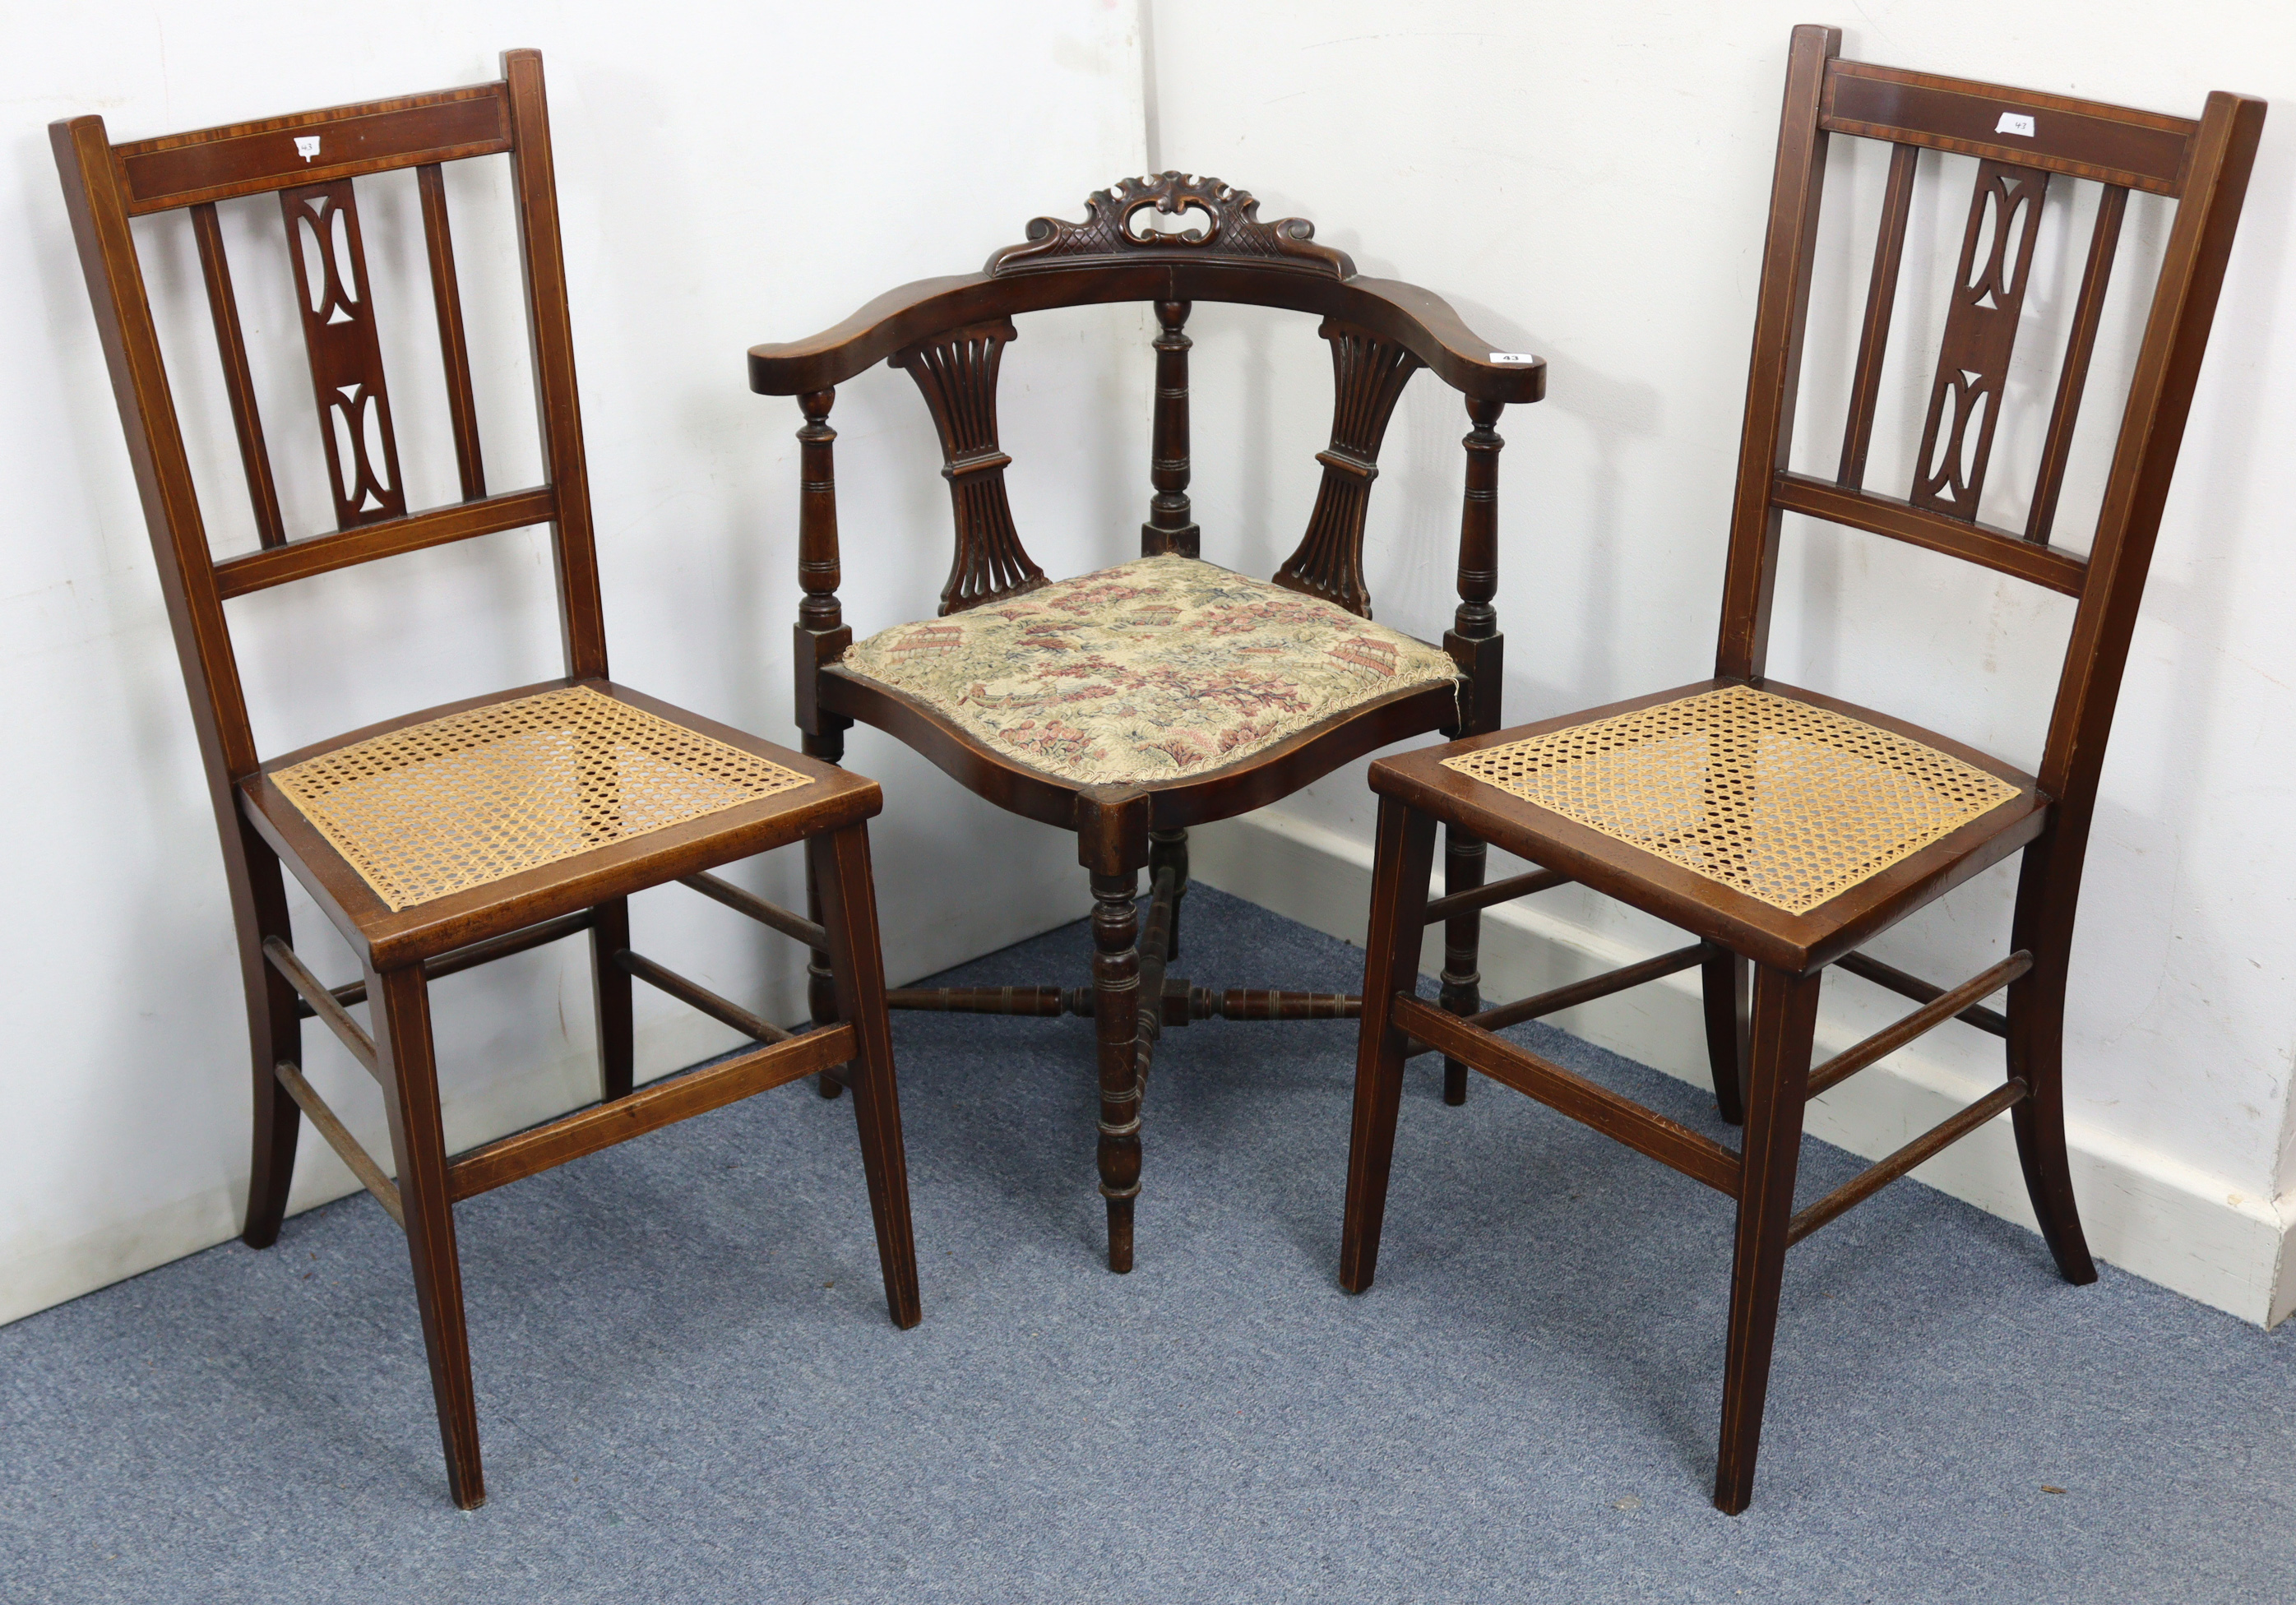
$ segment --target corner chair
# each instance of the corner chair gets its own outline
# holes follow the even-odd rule
[[[921,280],[881,296],[826,332],[749,352],[750,385],[758,394],[797,397],[803,413],[795,708],[806,753],[835,764],[856,720],[884,729],[997,807],[1074,833],[1094,895],[1092,986],[893,990],[892,1008],[1095,1019],[1100,1096],[1097,1159],[1112,1272],[1131,1269],[1144,1085],[1160,1033],[1195,1020],[1356,1018],[1359,996],[1195,986],[1174,975],[1188,873],[1187,828],[1262,807],[1373,749],[1420,734],[1470,735],[1500,728],[1502,647],[1496,618],[1497,422],[1505,405],[1539,400],[1546,373],[1538,357],[1493,350],[1439,297],[1404,283],[1364,277],[1301,218],[1262,222],[1252,196],[1215,179],[1164,172],[1092,193],[1082,223],[1040,217],[976,274]],[[997,371],[1018,313],[1136,299],[1154,303],[1158,325],[1149,513],[1136,561],[1069,581],[1051,582],[1022,547],[1008,506],[996,415]],[[1317,315],[1334,364],[1335,410],[1320,490],[1303,539],[1268,583],[1204,562],[1191,512],[1187,318],[1195,301],[1238,303]],[[936,619],[898,624],[857,643],[841,611],[831,414],[835,389],[881,360],[908,373],[922,394],[940,438],[955,512],[955,554]],[[1374,622],[1362,560],[1366,504],[1385,428],[1406,383],[1422,367],[1463,395],[1469,417],[1456,620],[1439,648]],[[1464,1018],[1477,1012],[1478,912],[1470,907],[1448,921],[1442,1005]],[[1471,894],[1483,882],[1483,844],[1456,831],[1447,838],[1447,893]],[[836,1003],[818,954],[810,1004],[816,1021],[833,1020]],[[1447,1098],[1464,1099],[1465,1066],[1447,1065]],[[1144,934],[1136,905],[1142,868],[1152,879]]]

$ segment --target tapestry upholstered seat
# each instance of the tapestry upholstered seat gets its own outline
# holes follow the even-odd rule
[[[1017,761],[1076,784],[1155,785],[1237,763],[1313,725],[1401,689],[1456,682],[1458,667],[1447,652],[1329,603],[1185,556],[1163,555],[1141,559],[964,612],[894,626],[855,645],[838,666],[911,696]]]

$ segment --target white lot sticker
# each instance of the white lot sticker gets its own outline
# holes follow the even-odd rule
[[[1494,364],[1519,365],[1537,364],[1541,360],[1535,354],[1503,352],[1490,352],[1488,360]]]
[[[2014,135],[2030,138],[2036,135],[2036,120],[2033,115],[2005,112],[2000,115],[1995,132]]]
[[[308,164],[321,151],[321,136],[295,136],[294,143],[297,152]]]

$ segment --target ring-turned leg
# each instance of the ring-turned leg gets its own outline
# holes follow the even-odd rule
[[[485,1499],[474,1397],[424,971],[420,963],[388,972],[367,971],[370,1012],[390,1124],[410,1257],[452,1495],[457,1507],[475,1510]]]
[[[1341,1245],[1341,1285],[1352,1294],[1366,1291],[1373,1282],[1383,1219],[1405,1060],[1406,1035],[1390,1023],[1395,994],[1414,992],[1433,846],[1434,821],[1392,798],[1382,798],[1379,807],[1377,842],[1359,1028],[1357,1077]]]
[[[916,1265],[897,1087],[884,994],[882,954],[865,824],[809,839],[806,848],[814,882],[821,890],[821,919],[832,950],[832,968],[839,1013],[854,1029],[857,1049],[849,1068],[858,1131],[890,1314],[898,1328],[914,1327],[921,1318]]]
[[[1098,1057],[1100,1095],[1097,1157],[1101,1191],[1106,1202],[1109,1267],[1114,1273],[1132,1270],[1135,1205],[1140,1189],[1142,1095],[1136,1059],[1139,958],[1137,948],[1137,870],[1114,874],[1093,873],[1094,1001]]]
[[[1445,924],[1445,956],[1439,1002],[1440,1008],[1464,1020],[1480,1011],[1479,961],[1480,909],[1452,916]],[[1488,850],[1486,844],[1455,823],[1445,825],[1445,893],[1449,895],[1478,888],[1484,883]],[[1465,1101],[1469,1066],[1447,1056],[1444,1060],[1444,1101],[1458,1106]]]
[[[1720,1118],[1732,1125],[1741,1125],[1744,1117],[1751,975],[1749,962],[1710,942],[1702,966],[1703,1012],[1711,1076]]]
[[[1787,1235],[1792,1208],[1809,1062],[1823,970],[1800,976],[1759,966],[1753,979],[1748,1048],[1748,1081],[1715,1505],[1728,1514],[1741,1513],[1750,1503],[1775,1331]]]

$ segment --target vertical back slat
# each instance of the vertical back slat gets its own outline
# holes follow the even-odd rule
[[[190,209],[233,416],[260,544],[266,548],[284,545],[287,538],[258,412],[230,274],[214,204],[207,201]]]
[[[393,425],[373,306],[353,180],[347,179],[279,191],[321,431],[330,470],[340,529],[406,515]]]
[[[607,660],[592,512],[588,490],[541,59],[537,51],[519,50],[504,54],[513,137],[512,158],[545,472],[559,498],[554,545],[556,576],[565,629],[565,662],[570,677],[605,677]]]
[[[1840,51],[1840,29],[1802,24],[1793,31],[1756,320],[1717,655],[1717,676],[1755,680],[1764,673],[1781,514],[1773,504],[1772,487],[1790,452],[1827,143],[1817,122],[1827,64]]]
[[[2099,328],[2128,195],[2126,188],[2108,185],[2103,190],[2046,436],[2025,534],[2027,540],[2046,545],[2049,538],[2061,492],[2087,376]]]
[[[1893,146],[1854,376],[1838,482],[1848,488],[1861,488],[1872,438],[1919,155],[1919,146],[1902,144]]]
[[[486,494],[469,357],[440,164],[426,163],[415,168],[423,217],[430,274],[434,293],[451,426],[463,499],[480,500]]]
[[[2047,171],[1987,160],[1980,163],[1909,499],[1913,504],[1970,524],[1976,520],[2051,174]]]

